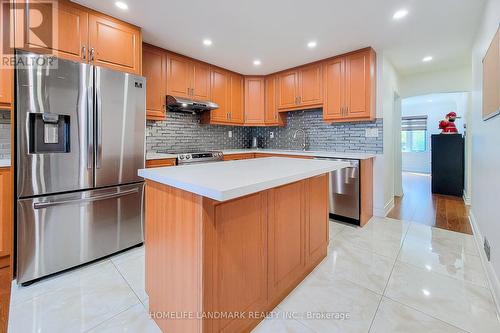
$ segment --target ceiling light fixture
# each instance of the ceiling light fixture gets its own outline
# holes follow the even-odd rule
[[[117,7],[123,10],[127,10],[128,9],[128,5],[125,3],[121,1],[116,1],[115,4]]]
[[[204,39],[203,42],[204,45],[207,46],[211,46],[212,44],[212,40],[208,39]]]
[[[422,61],[425,62],[429,62],[433,60],[433,57],[431,56],[427,56],[423,58]]]
[[[315,41],[311,41],[307,44],[308,48],[309,48],[311,49],[316,47],[317,46],[317,42]]]
[[[393,16],[394,21],[395,20],[399,20],[407,16],[409,12],[405,9],[401,9],[401,10],[396,11]]]
[[[257,59],[253,61],[253,65],[256,66],[257,66],[261,65],[261,61]]]

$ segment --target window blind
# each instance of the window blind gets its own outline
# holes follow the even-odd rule
[[[402,117],[402,131],[410,131],[423,130],[427,130],[427,116],[405,116],[407,117]]]

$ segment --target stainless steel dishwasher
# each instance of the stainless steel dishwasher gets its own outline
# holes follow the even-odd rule
[[[329,206],[330,218],[353,224],[359,225],[360,221],[360,168],[359,170],[360,160],[331,158],[319,157],[315,157],[315,159],[346,162],[351,166],[334,171],[330,173],[329,182]]]

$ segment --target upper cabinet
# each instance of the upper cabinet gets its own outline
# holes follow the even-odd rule
[[[146,92],[146,116],[148,120],[162,120],[166,118],[166,68],[167,56],[165,51],[150,45],[144,44],[142,49],[143,69],[143,75],[146,79],[147,83]]]
[[[142,41],[140,29],[128,24],[110,17],[97,13],[91,13],[89,16],[89,56],[90,60],[93,64],[110,68],[121,71],[133,73],[137,74],[141,74],[141,49]]]
[[[245,125],[264,125],[265,121],[265,79],[262,77],[245,77]]]
[[[277,95],[278,109],[286,109],[295,108],[298,103],[298,72],[295,70],[286,72],[277,75]]]
[[[211,86],[210,66],[207,64],[193,60],[189,58],[169,53],[167,57],[167,94],[179,97],[191,98],[201,100],[210,100]]]
[[[277,74],[277,93],[278,109],[283,111],[307,108],[320,107],[323,102],[323,89],[322,64],[314,64]]]
[[[342,121],[373,120],[375,117],[375,97],[376,93],[375,86],[376,82],[375,73],[376,58],[374,50],[370,48],[330,60],[324,63],[323,67],[325,88],[324,89],[325,99],[323,111],[324,120],[337,122]]]
[[[28,10],[18,10],[16,19],[18,26],[16,36],[16,47],[33,51],[38,49],[42,52],[49,52],[58,57],[74,61],[87,62],[121,71],[139,74],[141,73],[141,50],[142,38],[140,28],[70,2],[53,0],[49,1],[27,0],[25,4]],[[53,24],[58,29],[53,33],[49,31],[33,34],[27,27],[36,26],[39,19],[39,12],[44,10],[56,13]],[[36,35],[55,36],[49,41],[43,41]],[[30,5],[37,4],[36,10],[30,10]]]
[[[211,95],[211,101],[218,104],[218,108],[214,110],[205,112],[205,115],[211,119],[207,120],[211,123],[230,123],[231,116],[230,113],[230,95],[231,89],[230,85],[231,81],[230,72],[219,68],[213,67],[211,71],[211,86],[212,90]]]
[[[277,106],[276,87],[276,75],[270,75],[265,78],[265,107],[264,124],[270,126],[282,126],[286,123],[284,120],[285,116],[283,113],[279,114]]]
[[[243,124],[244,120],[244,100],[245,102],[244,93],[244,79],[242,75],[235,73],[230,73],[230,81],[230,118],[233,124]]]

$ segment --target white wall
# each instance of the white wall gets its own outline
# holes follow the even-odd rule
[[[487,272],[494,273],[492,282],[493,289],[498,301],[500,297],[500,284],[498,278],[500,274],[500,216],[498,210],[500,203],[500,116],[496,117],[487,121],[482,121],[482,60],[491,41],[498,28],[500,20],[500,0],[489,0],[486,6],[482,22],[476,37],[472,52],[472,109],[470,126],[471,126],[472,141],[471,160],[472,168],[471,219],[477,227],[477,233],[488,238],[491,248],[491,265],[487,264]]]
[[[440,133],[438,126],[439,121],[443,119],[447,113],[454,111],[461,118],[456,120],[456,126],[460,133],[464,134],[464,126],[467,110],[468,93],[446,93],[442,94],[434,94],[405,98],[402,103],[402,116],[427,116],[427,125],[428,129],[426,138],[427,148],[425,152],[402,152],[402,170],[412,172],[427,173],[431,173],[431,135]]]
[[[419,73],[400,77],[400,94],[402,98],[436,93],[457,92],[471,91],[471,65],[464,65],[464,66],[437,71]]]
[[[377,56],[377,118],[383,117],[383,138],[384,144],[383,155],[377,156],[374,165],[374,214],[378,216],[385,216],[394,204],[394,94],[399,92],[399,79],[398,74],[383,52],[378,51]]]

